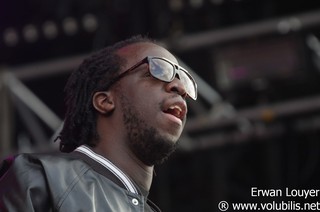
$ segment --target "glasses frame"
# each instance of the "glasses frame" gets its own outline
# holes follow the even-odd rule
[[[189,72],[179,65],[174,63],[171,61],[163,57],[152,56],[148,56],[146,57],[140,61],[120,74],[112,80],[108,87],[110,88],[111,86],[137,68],[143,64],[146,63],[148,64],[148,69],[149,69],[149,64],[152,59],[160,59],[165,61],[172,65],[174,68],[174,73],[172,78],[168,81],[163,80],[155,77],[153,76],[150,70],[147,71],[149,71],[151,75],[151,76],[158,80],[169,83],[170,82],[172,82],[176,76],[177,72],[178,71],[182,71],[189,77],[193,84],[195,89],[195,97],[192,97],[187,93],[188,96],[194,100],[198,99],[197,98],[197,84],[194,79],[189,73]],[[180,73],[178,73],[178,74],[180,78]]]

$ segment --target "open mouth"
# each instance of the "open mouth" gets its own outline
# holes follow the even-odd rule
[[[187,112],[186,106],[185,104],[180,102],[177,102],[170,105],[170,106],[166,108],[163,112],[171,115],[174,116],[182,121],[184,120]]]

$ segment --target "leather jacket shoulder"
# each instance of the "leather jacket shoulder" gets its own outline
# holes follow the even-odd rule
[[[5,161],[0,171],[0,211],[42,211],[40,212],[51,211],[67,212],[74,211],[115,211],[119,212],[140,211],[159,211],[159,209],[144,196],[139,191],[132,182],[131,188],[129,183],[125,182],[101,163],[80,152],[49,154],[21,154],[17,156],[11,162]]]

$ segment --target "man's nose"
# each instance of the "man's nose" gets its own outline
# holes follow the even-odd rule
[[[171,92],[176,93],[180,95],[185,99],[187,95],[186,90],[181,80],[180,80],[178,75],[176,75],[176,77],[171,82],[167,83],[166,88],[167,92]]]

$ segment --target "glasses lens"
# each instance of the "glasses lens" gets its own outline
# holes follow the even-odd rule
[[[187,93],[192,99],[196,100],[197,96],[197,88],[195,83],[192,77],[188,73],[181,69],[180,70],[179,76],[182,83],[185,87]]]
[[[158,79],[166,82],[170,82],[173,78],[174,72],[174,68],[171,64],[164,60],[156,58],[152,58],[149,62],[150,74],[151,72],[152,76]]]
[[[175,69],[174,65],[167,61],[160,58],[152,58],[149,62],[149,69],[152,76],[162,81],[169,82],[171,82],[174,78],[175,73]],[[189,74],[184,70],[180,68],[179,74],[179,78],[185,87],[187,93],[192,99],[196,100],[197,96],[197,87],[194,80],[193,79],[190,74]]]

